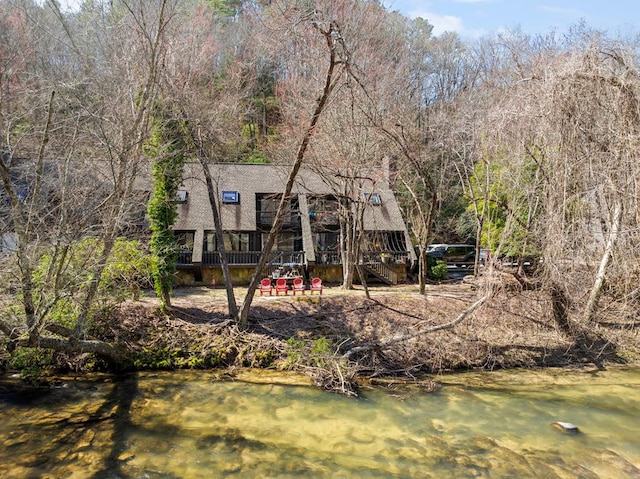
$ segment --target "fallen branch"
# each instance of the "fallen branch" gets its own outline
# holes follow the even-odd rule
[[[19,328],[18,328],[7,323],[1,320],[0,321],[0,332],[4,333],[4,334],[8,339],[13,340],[19,337],[21,333]]]
[[[395,344],[419,337],[437,331],[451,329],[456,325],[465,319],[468,315],[472,313],[484,303],[490,296],[489,293],[481,298],[464,310],[453,320],[447,323],[429,327],[413,333],[395,337],[383,343],[369,344],[355,347],[346,352],[341,358],[348,359],[355,354],[376,349],[377,350],[384,350]]]
[[[81,340],[69,339],[45,336],[41,336],[32,340],[28,339],[18,340],[15,342],[17,346],[30,347],[38,347],[66,353],[92,353],[97,354],[116,363],[122,355],[114,346],[109,343],[97,340]]]
[[[64,338],[69,339],[73,338],[74,331],[73,330],[62,325],[58,323],[46,323],[43,329],[55,334]],[[85,335],[85,339],[91,339],[89,340],[97,341],[96,337],[90,336]]]

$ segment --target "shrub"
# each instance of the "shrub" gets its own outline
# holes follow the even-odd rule
[[[12,354],[9,363],[9,367],[19,371],[22,379],[26,382],[36,384],[38,383],[44,371],[52,362],[52,353],[51,351],[34,348],[18,347]]]
[[[447,267],[446,262],[434,258],[430,256],[427,256],[427,274],[428,278],[437,281],[443,280],[447,278]]]

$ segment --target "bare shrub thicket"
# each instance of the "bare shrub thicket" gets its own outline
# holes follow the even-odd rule
[[[483,132],[489,144],[488,161],[497,166],[498,184],[503,190],[507,215],[503,239],[518,234],[518,245],[526,252],[528,242],[543,255],[542,279],[545,286],[568,306],[566,312],[577,320],[590,323],[608,313],[635,315],[637,310],[638,258],[638,181],[640,177],[639,148],[640,80],[634,49],[627,45],[606,40],[592,32],[577,31],[570,43],[542,46],[529,42],[513,54],[524,73],[496,96]]]

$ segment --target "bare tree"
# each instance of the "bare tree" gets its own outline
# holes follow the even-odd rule
[[[560,328],[570,333],[569,315],[575,313],[575,320],[587,324],[596,320],[600,309],[599,305],[605,296],[608,306],[624,308],[635,287],[624,278],[637,277],[637,256],[631,246],[637,237],[637,203],[638,145],[632,140],[638,133],[638,68],[632,45],[609,40],[600,33],[581,28],[575,30],[563,45],[555,45],[547,39],[512,38],[508,49],[516,74],[500,85],[500,99],[489,112],[483,133],[485,141],[490,142],[492,161],[500,166],[499,182],[491,185],[510,192],[501,206],[505,215],[503,236],[509,236],[520,251],[538,250],[544,258],[540,284],[549,289]],[[588,298],[585,303],[576,300],[582,297]]]
[[[67,17],[60,14],[56,2],[40,7],[22,7],[17,3],[3,3],[0,7],[19,12],[27,26],[44,48],[30,73],[38,85],[21,98],[20,111],[16,107],[14,118],[26,120],[29,128],[17,130],[15,121],[3,124],[2,173],[5,193],[11,198],[11,226],[17,233],[17,251],[25,328],[12,329],[10,337],[25,345],[33,345],[69,351],[92,351],[117,359],[112,345],[84,338],[95,311],[95,299],[116,240],[129,225],[134,187],[142,160],[142,143],[147,136],[149,108],[155,100],[163,51],[164,29],[171,17],[167,1],[151,7],[120,2],[109,12],[98,4],[92,12],[96,34],[109,30],[110,42],[93,51],[96,44],[84,40]],[[80,239],[89,236],[100,241],[90,261],[85,264],[83,278],[69,278],[63,275],[74,259],[73,252]],[[73,328],[62,328],[51,322],[50,313],[64,301],[75,303],[75,313]],[[30,118],[42,92],[49,92],[45,119]],[[33,275],[46,256],[49,265],[44,280]],[[25,175],[24,166],[33,165],[32,174]],[[96,70],[96,57],[106,61]],[[45,334],[45,330],[56,331],[56,337]],[[11,81],[26,79],[17,75]]]
[[[350,64],[350,57],[338,22],[321,11],[314,9],[300,12],[294,7],[296,16],[294,25],[315,31],[325,42],[328,59],[323,86],[312,115],[302,136],[296,153],[294,162],[289,173],[273,223],[266,242],[263,246],[261,257],[255,269],[245,297],[239,312],[239,320],[241,324],[247,324],[250,307],[264,268],[289,208],[291,199],[291,193],[297,174],[303,163],[312,138],[315,134],[319,120],[325,109],[333,91],[340,83]],[[282,4],[275,2],[274,9],[284,8],[283,14],[286,19],[288,11],[286,1]]]
[[[180,22],[175,35],[183,40],[173,45],[171,53],[168,57],[162,83],[163,94],[177,105],[191,141],[191,151],[198,160],[207,189],[214,225],[218,253],[225,283],[229,315],[235,318],[238,310],[224,243],[223,226],[220,214],[219,193],[217,189],[217,180],[210,170],[210,162],[231,160],[238,156],[239,130],[243,129],[237,118],[242,118],[245,90],[242,84],[251,84],[251,78],[242,78],[245,64],[251,61],[251,55],[239,49],[243,42],[249,43],[250,32],[247,21],[241,18],[237,21],[213,15],[211,10],[202,8],[186,9],[182,14],[187,21]]]

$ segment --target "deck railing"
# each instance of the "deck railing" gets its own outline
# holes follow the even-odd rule
[[[404,251],[367,251],[362,253],[362,262],[367,263],[381,263],[379,262],[390,264],[406,264],[408,260],[409,256],[408,252]]]
[[[180,265],[191,265],[192,263],[192,251],[188,250],[184,250],[186,251],[180,251],[178,254],[177,264]]]
[[[379,262],[393,264],[407,264],[409,256],[408,252],[390,251],[366,251],[361,254],[363,263],[370,263]],[[329,251],[320,251],[315,253],[316,259],[316,264],[336,265],[341,263],[342,259],[340,251],[331,250]]]
[[[406,264],[409,257],[408,252],[390,251],[368,251],[362,253],[362,263],[371,263],[380,262],[390,264]],[[269,256],[268,264],[281,265],[301,265],[306,264],[306,259],[304,251],[272,251]],[[227,261],[229,265],[254,265],[259,262],[262,252],[260,251],[227,251]],[[316,252],[316,264],[337,265],[341,263],[342,259],[339,251],[332,250],[326,251]],[[202,265],[220,265],[220,260],[218,252],[211,252],[205,251],[202,256]],[[179,255],[178,264],[183,265],[190,265],[192,262],[192,252],[181,252]]]
[[[280,251],[272,251],[269,256],[269,263],[280,265],[301,265],[305,263],[305,253],[301,251],[286,252]],[[260,260],[262,253],[261,251],[227,251],[227,263],[230,265],[256,265]],[[218,252],[203,252],[203,256],[202,261],[204,265],[216,265],[220,264],[220,258]]]
[[[283,219],[281,227],[286,228],[300,228],[301,220],[299,211],[294,210],[286,213]],[[276,212],[268,211],[256,211],[256,223],[262,227],[269,227],[273,225],[275,221],[276,216]]]

